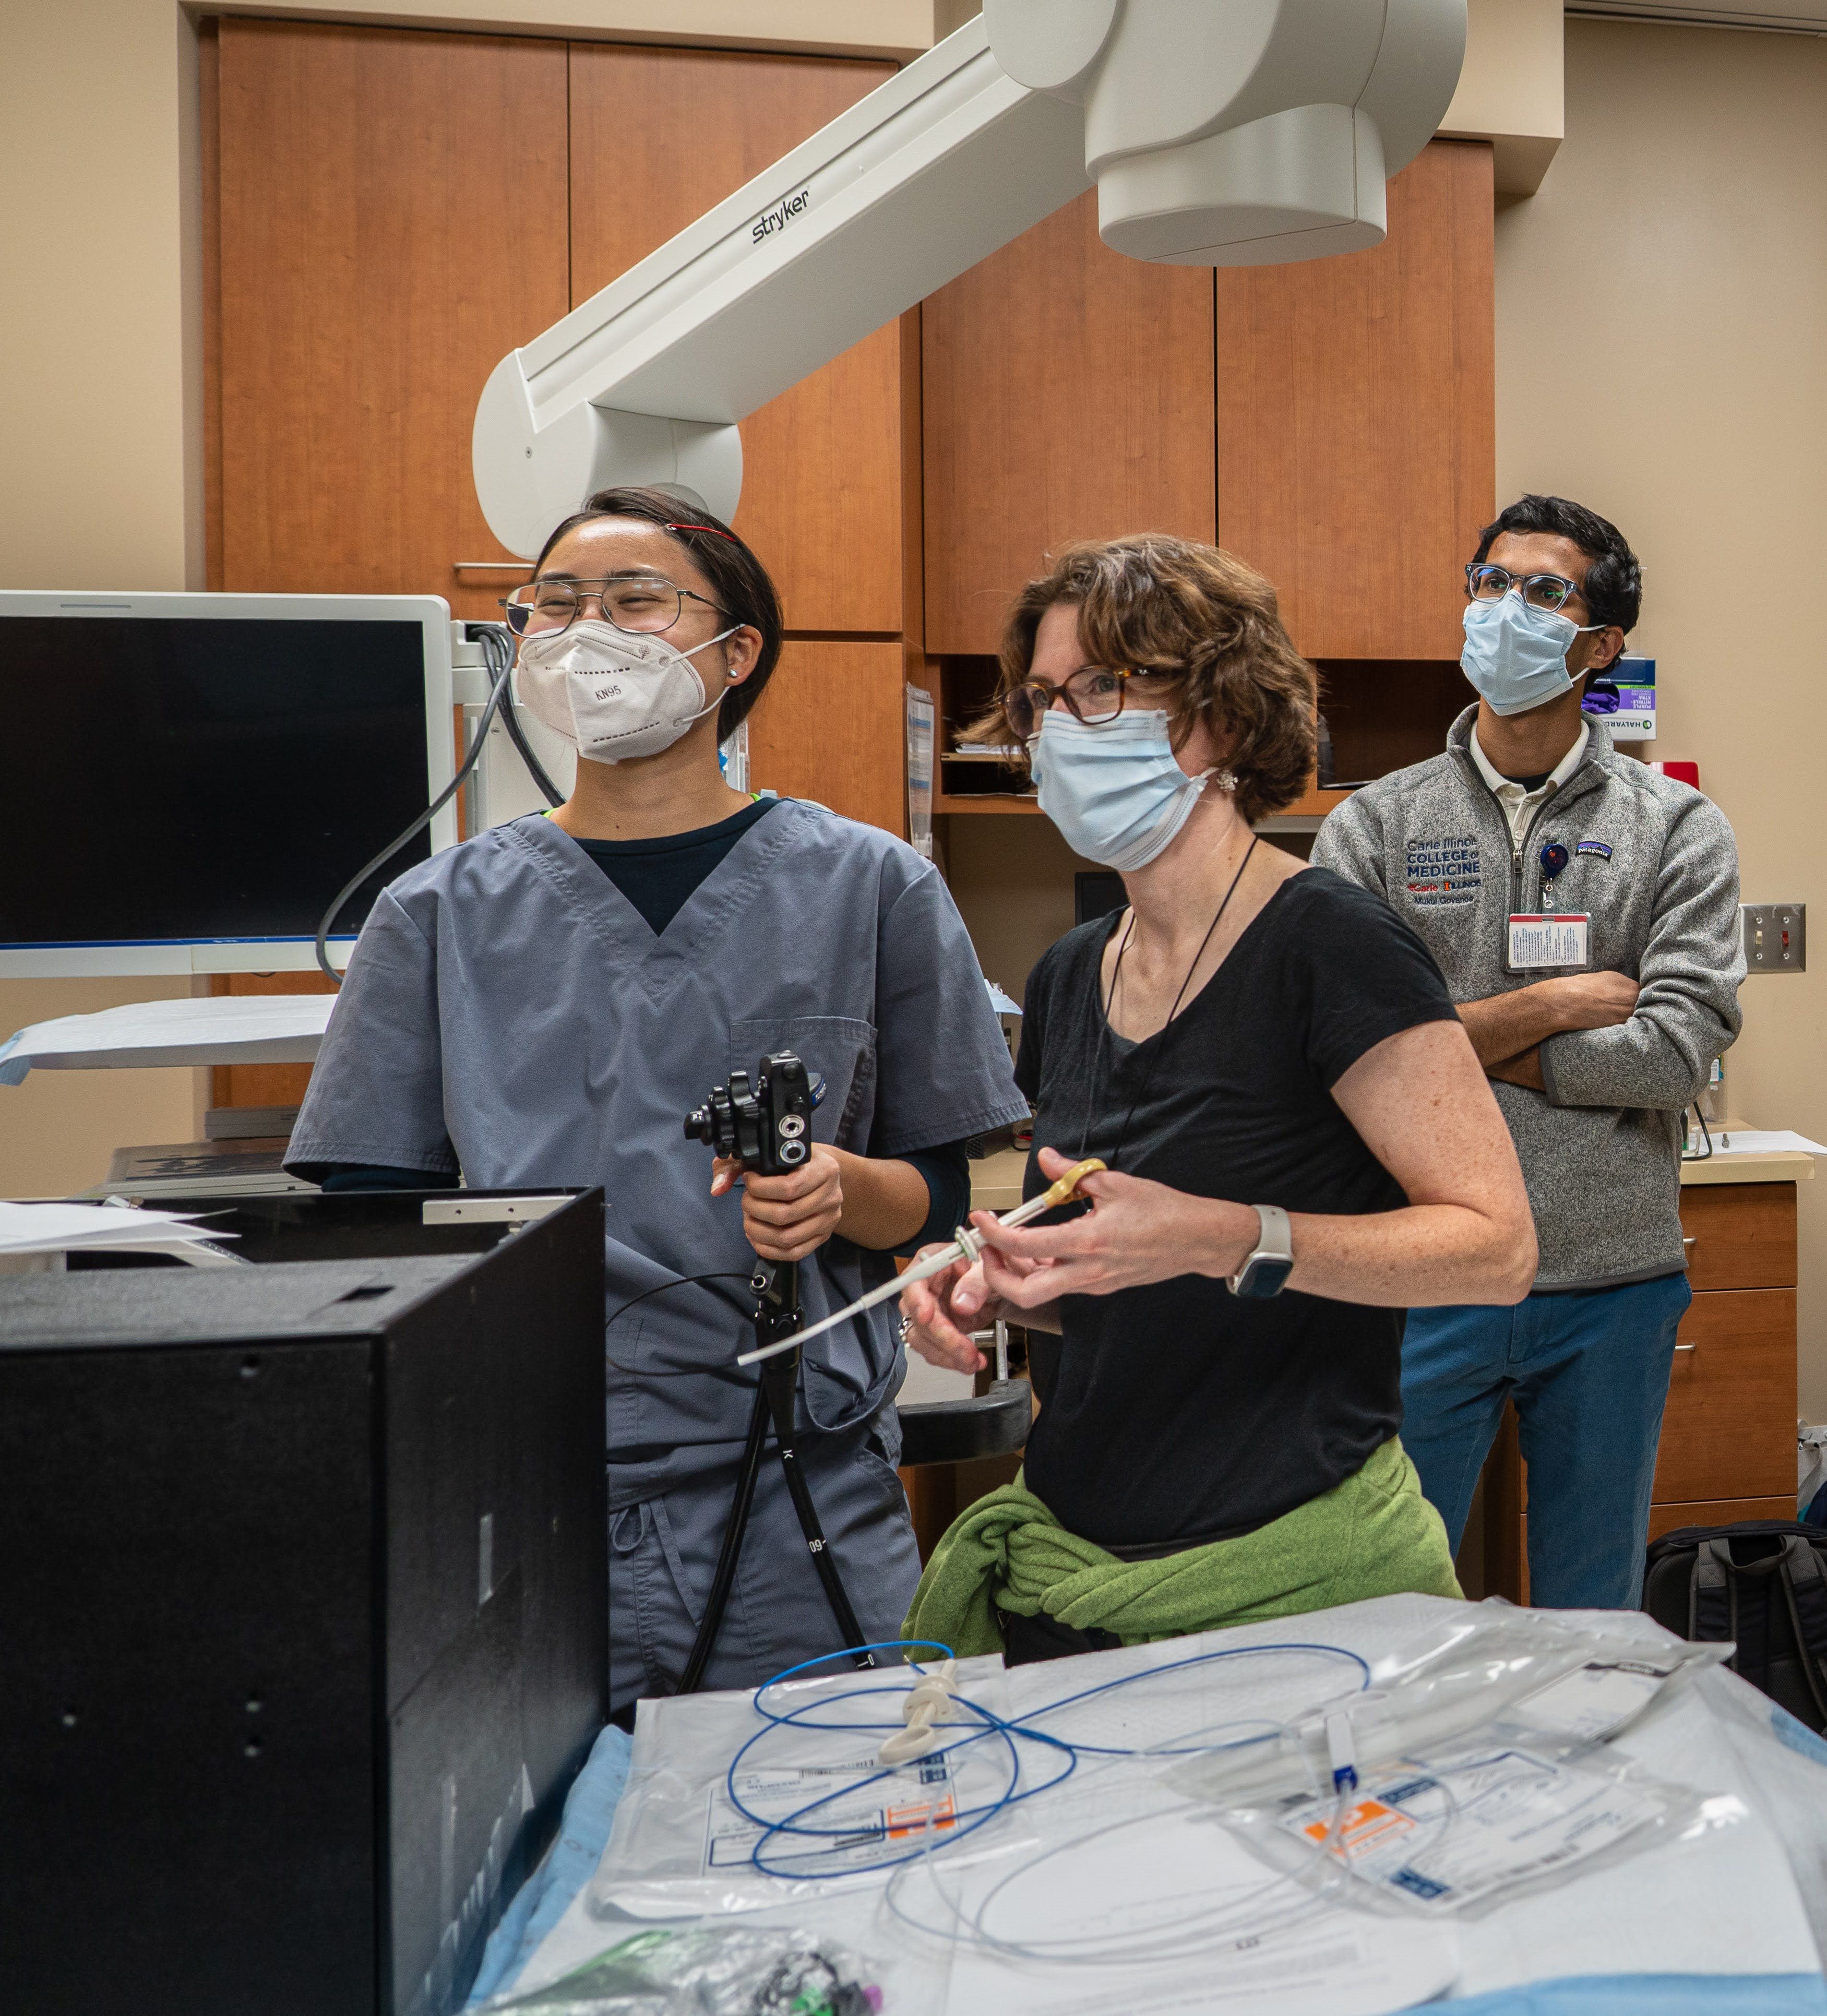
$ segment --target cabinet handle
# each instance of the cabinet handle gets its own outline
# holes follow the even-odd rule
[[[1697,1244],[1697,1236],[1685,1236],[1681,1241],[1685,1247],[1690,1247]]]
[[[491,562],[488,563],[451,563],[453,571],[477,571],[532,572],[534,563],[530,562]]]
[[[1697,1350],[1697,1345],[1692,1344],[1678,1344],[1674,1348],[1675,1352],[1692,1352]]]

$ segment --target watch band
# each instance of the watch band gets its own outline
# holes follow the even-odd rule
[[[1275,1205],[1255,1204],[1259,1220],[1259,1240],[1238,1274],[1229,1277],[1228,1284],[1234,1294],[1247,1298],[1268,1298],[1279,1293],[1293,1266],[1290,1221],[1286,1210]]]

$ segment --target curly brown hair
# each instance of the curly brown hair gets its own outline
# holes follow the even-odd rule
[[[1249,822],[1282,810],[1302,795],[1315,769],[1318,673],[1295,650],[1279,618],[1276,591],[1265,578],[1223,549],[1169,535],[1147,533],[1110,541],[1080,542],[1061,550],[1048,574],[1027,583],[1009,607],[1001,646],[998,698],[1029,678],[1038,624],[1047,610],[1063,602],[1078,607],[1078,638],[1092,664],[1171,674],[1178,682],[1171,707],[1176,749],[1202,719],[1229,753],[1225,762],[1237,779],[1235,805]],[[998,714],[974,728],[973,740],[1008,733]]]

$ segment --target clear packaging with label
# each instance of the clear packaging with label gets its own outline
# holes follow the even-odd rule
[[[1334,1881],[1341,1867],[1383,1900],[1430,1913],[1468,1910],[1524,1885],[1559,1881],[1592,1857],[1631,1852],[1683,1827],[1730,1820],[1732,1806],[1649,1780],[1604,1747],[1687,1676],[1716,1663],[1728,1647],[1645,1643],[1635,1636],[1490,1604],[1469,1609],[1463,1618],[1377,1662],[1367,1690],[1290,1728],[1280,1742],[1245,1757],[1200,1759],[1185,1781],[1223,1808],[1225,1819],[1272,1865],[1289,1869],[1304,1859],[1318,1879]]]

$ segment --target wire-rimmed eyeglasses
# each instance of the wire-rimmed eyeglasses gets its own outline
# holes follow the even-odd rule
[[[1498,602],[1514,588],[1529,606],[1557,613],[1569,602],[1583,593],[1580,585],[1566,578],[1547,573],[1519,577],[1491,563],[1472,563],[1466,567],[1468,598],[1474,601]]]
[[[680,618],[684,599],[689,599],[725,615],[718,605],[657,574],[640,573],[595,579],[575,579],[569,577],[541,578],[516,589],[502,603],[510,628],[518,635],[556,634],[569,628],[587,603],[596,602],[603,619],[616,628],[632,633],[656,633],[670,629]]]

